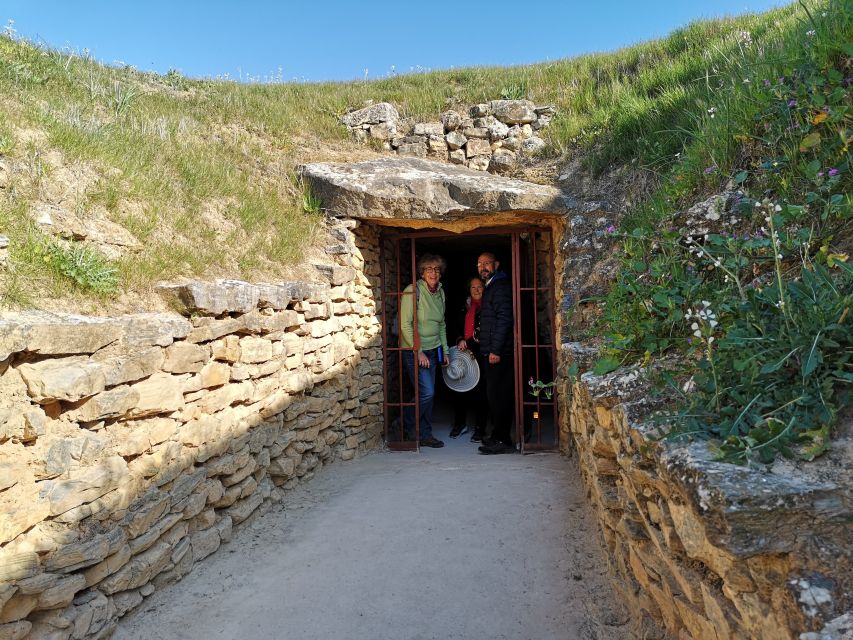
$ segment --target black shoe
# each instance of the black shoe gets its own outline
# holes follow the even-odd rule
[[[454,439],[467,432],[469,427],[466,425],[458,425],[453,427],[449,434],[450,438]]]
[[[478,448],[479,452],[484,455],[494,455],[515,453],[515,448],[502,442],[498,442],[493,445],[483,445]]]
[[[493,438],[492,437],[484,436],[482,440],[483,445],[487,447],[491,447],[496,445],[500,443],[500,441]]]
[[[482,443],[484,437],[481,431],[476,431],[471,435],[470,440],[470,442],[478,443]]]
[[[434,437],[428,437],[430,438],[420,439],[420,446],[423,447],[440,448],[444,447],[444,442]]]

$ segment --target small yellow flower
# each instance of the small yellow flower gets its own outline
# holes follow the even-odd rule
[[[828,114],[824,112],[820,112],[813,118],[812,123],[816,125],[821,123],[828,119]]]

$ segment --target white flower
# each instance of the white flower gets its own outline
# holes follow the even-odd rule
[[[810,37],[814,37],[816,35],[816,31],[814,30],[810,30],[806,32],[806,35]]]
[[[709,322],[709,323],[712,328],[717,326],[718,324],[718,322],[716,320],[712,319]]]
[[[711,335],[708,339],[709,344],[713,342],[716,339],[712,336]]]
[[[716,111],[717,111],[715,107],[712,107],[708,109],[707,112],[713,120],[714,116],[715,118]]]
[[[697,337],[701,337],[701,331],[699,330],[697,330],[693,332],[693,335]]]
[[[703,307],[708,308],[706,307],[710,307],[711,302],[704,300],[702,302]]]
[[[774,208],[774,209],[776,212],[780,212],[782,211],[782,207],[778,204],[776,204]]]

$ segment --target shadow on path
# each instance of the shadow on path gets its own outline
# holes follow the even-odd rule
[[[122,620],[114,639],[155,639],[262,638],[407,640],[412,639],[632,639],[627,610],[619,604],[612,589],[594,517],[586,503],[583,486],[572,462],[556,454],[481,456],[465,434],[442,449],[424,449],[420,454],[384,452],[325,468],[311,481],[289,493],[282,504],[235,532],[235,539],[199,565],[183,581],[152,594],[135,613]]]

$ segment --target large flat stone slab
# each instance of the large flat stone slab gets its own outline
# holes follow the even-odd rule
[[[325,211],[354,218],[385,218],[454,220],[470,215],[518,211],[546,212],[564,214],[576,211],[579,205],[573,198],[556,188],[503,177],[448,164],[415,158],[384,158],[357,163],[319,163],[303,165],[299,171],[315,196],[320,196]]]

